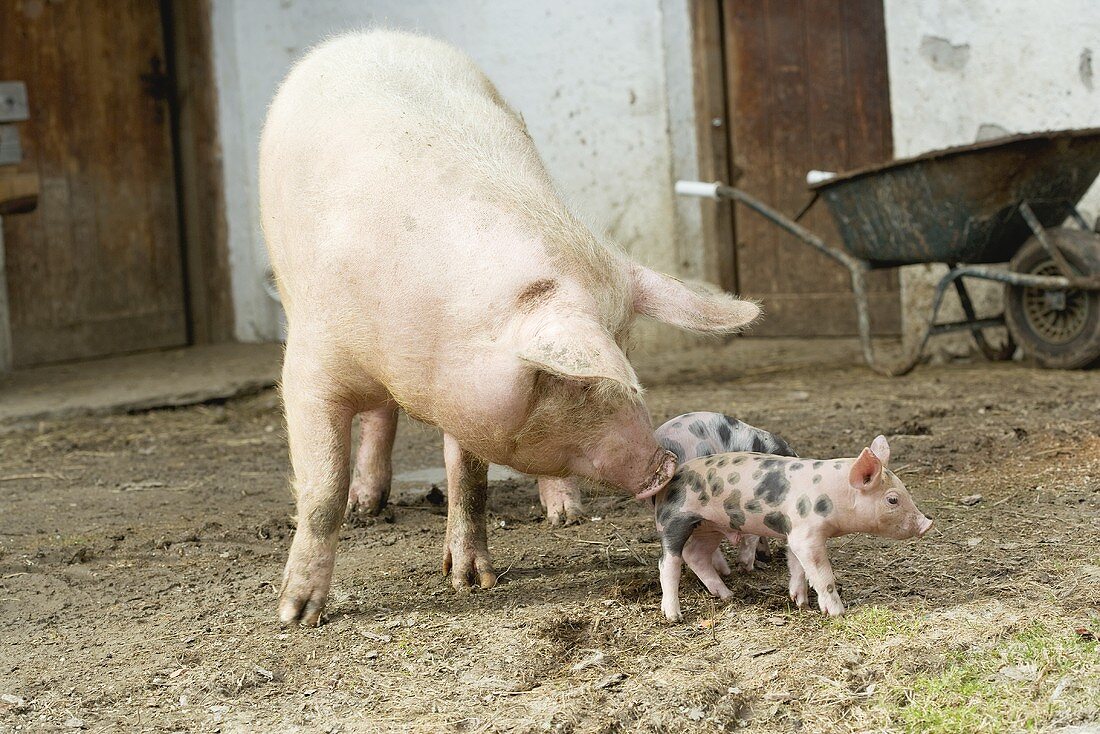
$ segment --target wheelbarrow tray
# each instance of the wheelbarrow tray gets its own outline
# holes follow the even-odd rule
[[[810,187],[825,201],[836,222],[846,252],[876,267],[938,262],[959,263],[997,263],[1009,261],[1033,232],[1017,211],[1020,202],[1028,202],[1043,227],[1059,226],[1100,174],[1100,128],[1020,135],[941,150],[841,175]]]

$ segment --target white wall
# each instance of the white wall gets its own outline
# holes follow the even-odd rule
[[[939,148],[971,143],[979,137],[1077,127],[1100,127],[1100,4],[1095,0],[885,0],[886,22],[895,152],[899,158]],[[944,269],[918,266],[903,272],[904,317],[907,335],[926,320],[932,285]],[[1095,186],[1080,206],[1091,221],[1100,213],[1100,187]],[[982,298],[987,309],[998,310],[1000,287],[993,287]],[[962,343],[941,341],[954,351]]]
[[[290,64],[312,45],[331,34],[372,24],[421,31],[447,39],[468,52],[486,71],[508,101],[523,115],[552,176],[579,215],[599,230],[606,231],[647,264],[671,272],[703,277],[697,205],[677,203],[672,193],[673,176],[692,176],[696,166],[691,96],[690,31],[685,0],[529,0],[522,2],[488,0],[218,0],[214,1],[215,65],[219,87],[221,136],[226,170],[227,212],[238,337],[247,341],[279,338],[279,311],[264,292],[262,280],[266,262],[256,203],[257,143],[267,103]],[[672,74],[675,113],[670,118],[667,74]]]

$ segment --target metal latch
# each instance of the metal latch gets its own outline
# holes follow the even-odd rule
[[[25,121],[29,119],[29,107],[26,87],[23,81],[0,81],[0,123]]]

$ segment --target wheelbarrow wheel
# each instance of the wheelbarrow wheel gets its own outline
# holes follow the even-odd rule
[[[1100,360],[1100,292],[1083,290],[1051,291],[1043,289],[1005,285],[1005,318],[1009,332],[1025,352],[1046,368],[1075,369],[1089,366]],[[1063,254],[1077,275],[1091,275],[1100,273],[1100,236],[1087,231],[1063,228],[1053,228],[1046,231],[1047,236]],[[1036,237],[1031,237],[1010,261],[1010,268],[1016,272],[1047,276],[1063,275],[1053,259]]]

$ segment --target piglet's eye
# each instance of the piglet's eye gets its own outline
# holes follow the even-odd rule
[[[898,497],[891,495],[886,498],[888,503],[892,505],[897,505],[899,501]]]

